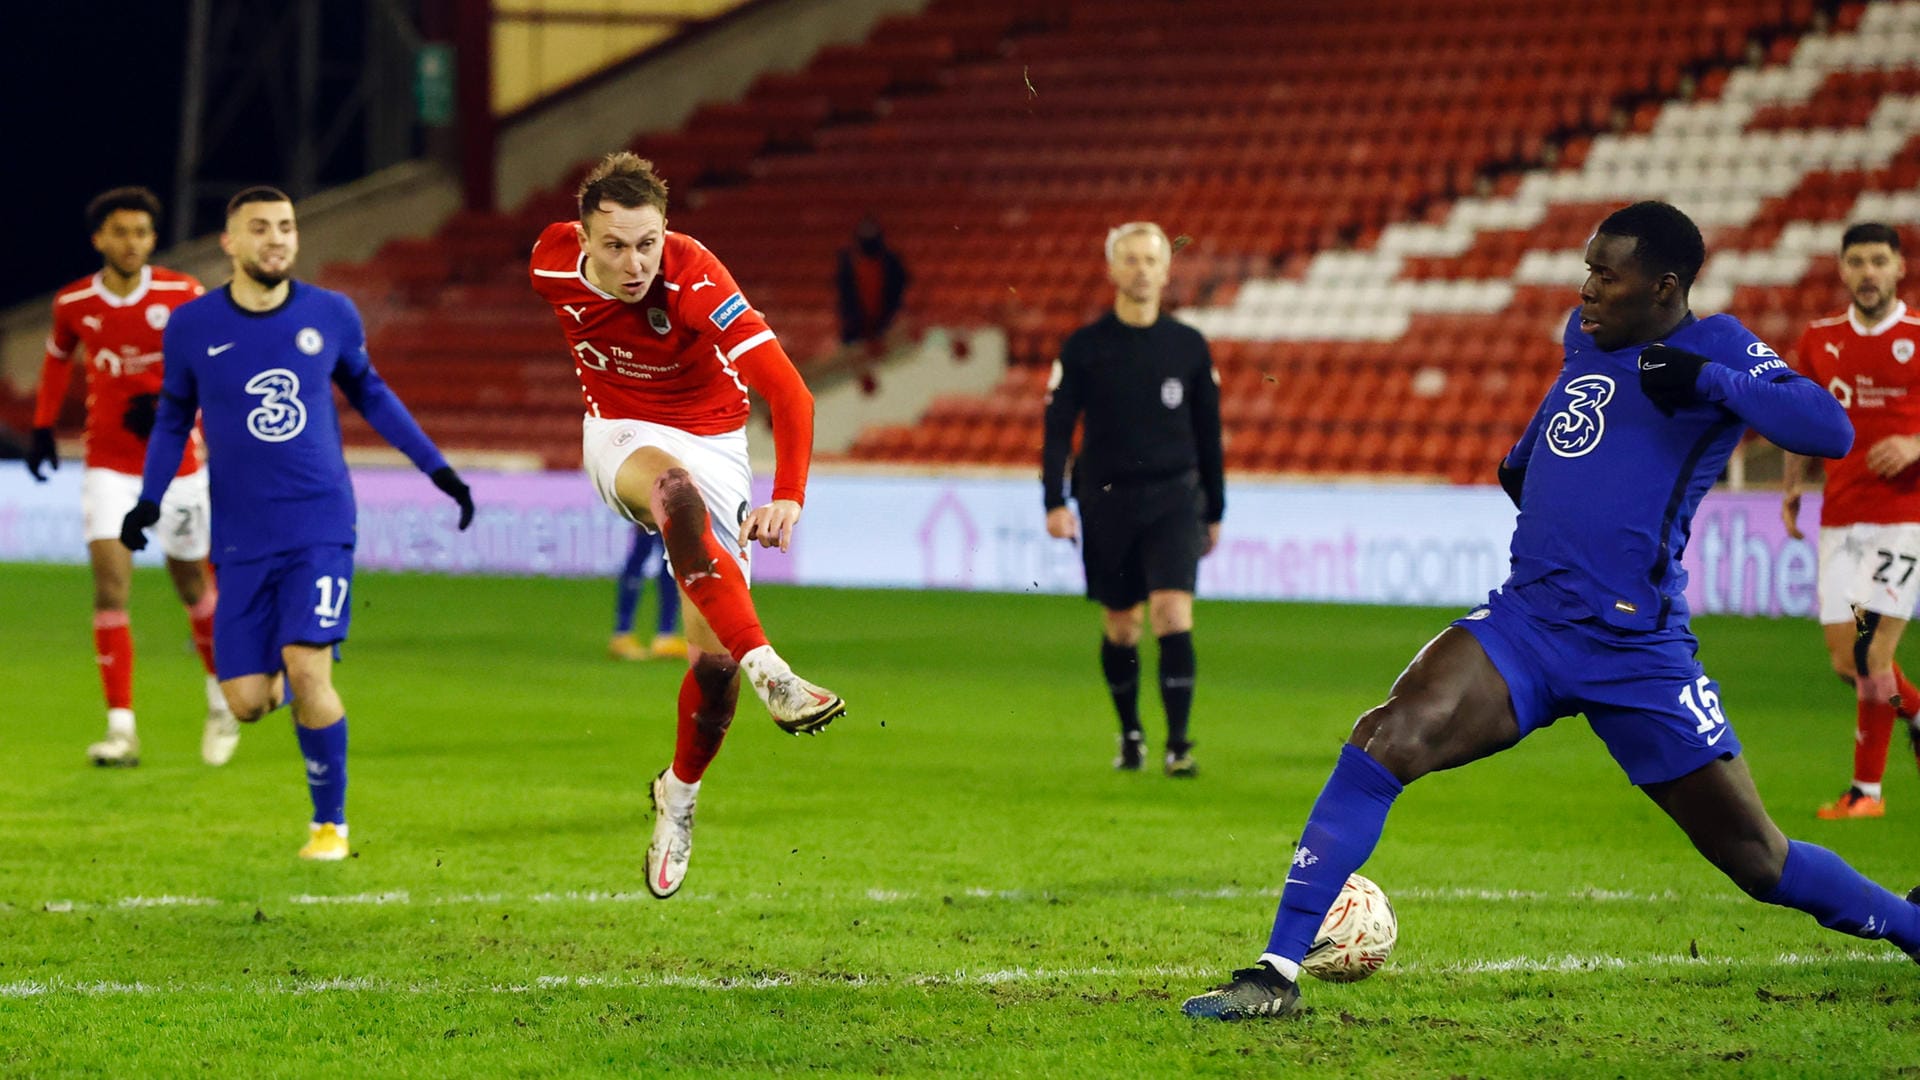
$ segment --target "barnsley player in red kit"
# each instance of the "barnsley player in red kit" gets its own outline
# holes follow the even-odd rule
[[[749,595],[749,541],[787,550],[801,510],[812,447],[813,398],[761,314],[751,308],[723,264],[695,239],[666,229],[667,188],[646,159],[615,152],[590,172],[579,190],[580,220],[547,226],[532,252],[533,288],[552,305],[568,341],[584,397],[584,467],[604,502],[628,518],[661,535],[683,596],[690,667],[678,696],[678,739],[673,761],[651,784],[656,823],[647,856],[648,888],[662,899],[678,891],[688,867],[694,806],[702,775],[720,747],[734,712],[742,672],[779,727],[791,733],[815,733],[846,711],[841,698],[796,676],[769,644]],[[777,455],[771,503],[752,507],[745,431],[750,386],[770,405]]]
[[[145,455],[162,380],[162,335],[174,309],[203,294],[202,285],[188,275],[149,265],[161,203],[145,188],[127,187],[104,192],[85,211],[93,245],[104,259],[101,271],[58,290],[38,392],[27,466],[37,480],[43,480],[42,467],[59,468],[54,432],[75,360],[85,360],[86,374],[85,470],[82,483],[83,515],[94,583],[94,638],[107,706],[108,735],[88,748],[89,758],[98,765],[137,766],[140,755],[132,698],[133,647],[127,612],[132,573],[131,553],[118,542],[121,520],[138,500]],[[202,759],[215,766],[228,762],[240,733],[213,673],[212,622],[217,593],[207,568],[210,540],[209,488],[196,436],[166,494],[157,533],[176,592],[189,613],[193,639],[207,672],[207,714],[202,741]]]
[[[1839,270],[1852,301],[1845,314],[1812,322],[1799,341],[1796,363],[1801,371],[1830,390],[1847,410],[1857,432],[1853,451],[1828,463],[1819,534],[1818,612],[1834,671],[1857,689],[1854,779],[1846,792],[1817,812],[1825,820],[1883,816],[1882,783],[1895,717],[1914,723],[1920,696],[1895,663],[1895,651],[1920,594],[1920,404],[1920,366],[1915,357],[1920,325],[1895,292],[1904,271],[1898,232],[1882,223],[1858,223],[1843,233]],[[1801,537],[1797,522],[1805,458],[1786,454],[1783,514],[1790,534]]]

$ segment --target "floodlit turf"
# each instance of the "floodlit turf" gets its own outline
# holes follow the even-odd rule
[[[701,799],[692,867],[682,895],[662,903],[644,893],[648,780],[670,757],[676,667],[604,660],[611,583],[363,575],[355,582],[354,636],[338,676],[352,722],[349,807],[355,858],[327,866],[296,861],[309,803],[286,719],[248,729],[230,767],[199,763],[200,689],[181,614],[157,572],[138,576],[134,612],[144,764],[131,772],[90,768],[81,751],[102,727],[82,567],[0,567],[0,1074],[425,1076],[722,1074],[1231,1075],[1479,1076],[1878,1075],[1920,1069],[1920,971],[1887,947],[1826,933],[1805,916],[1748,902],[1691,853],[1676,830],[1623,781],[1585,725],[1570,720],[1494,760],[1418,783],[1399,802],[1367,871],[1396,902],[1402,947],[1382,975],[1352,986],[1309,983],[1297,1019],[1234,1026],[1186,1021],[1178,1003],[1258,953],[1292,841],[1348,727],[1448,613],[1205,602],[1199,608],[1198,780],[1116,774],[1092,609],[1076,598],[763,590],[765,623],[800,672],[846,695],[852,713],[817,739],[781,735],[749,696]],[[1806,624],[1702,620],[1703,650],[1774,813],[1793,835],[1827,844],[1900,891],[1920,880],[1920,785],[1904,738],[1897,739],[1884,822],[1818,823],[1811,814],[1849,775],[1851,701],[1826,672],[1816,629]]]

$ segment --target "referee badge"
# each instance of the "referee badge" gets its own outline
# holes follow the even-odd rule
[[[1168,378],[1163,382],[1160,392],[1161,402],[1169,409],[1178,409],[1184,400],[1184,385],[1176,378]]]

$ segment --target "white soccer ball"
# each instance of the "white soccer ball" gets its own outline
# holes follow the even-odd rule
[[[1336,982],[1352,982],[1366,978],[1382,967],[1392,953],[1397,940],[1397,919],[1388,898],[1371,880],[1354,873],[1349,877],[1324,920],[1313,944],[1302,961],[1302,970],[1321,979]]]

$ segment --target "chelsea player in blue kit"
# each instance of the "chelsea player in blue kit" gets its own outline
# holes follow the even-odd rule
[[[1732,316],[1693,317],[1687,293],[1706,255],[1700,233],[1684,213],[1662,202],[1641,202],[1609,215],[1586,248],[1587,277],[1564,333],[1564,367],[1525,432],[1500,465],[1500,481],[1519,507],[1509,577],[1484,605],[1455,622],[1425,647],[1394,683],[1387,702],[1361,715],[1307,821],[1290,864],[1269,943],[1254,967],[1235,971],[1228,983],[1184,1002],[1186,1015],[1227,1020],[1286,1015],[1297,1006],[1299,966],[1344,883],[1372,853],[1396,796],[1417,778],[1495,754],[1560,717],[1582,712],[1627,776],[1679,825],[1699,852],[1754,899],[1807,912],[1823,926],[1861,938],[1885,939],[1920,960],[1920,905],[1870,882],[1830,850],[1786,838],[1767,815],[1690,632],[1680,562],[1694,512],[1748,426],[1794,454],[1840,458],[1851,448],[1852,425],[1822,386],[1797,375]]]
[[[345,814],[347,728],[344,706],[331,681],[335,652],[348,633],[356,526],[355,500],[343,453],[332,387],[459,506],[458,528],[468,527],[474,508],[466,486],[370,364],[361,317],[348,297],[290,279],[299,244],[290,198],[269,186],[242,190],[229,202],[222,244],[234,266],[231,283],[177,309],[162,339],[166,370],[145,464],[141,499],[123,521],[121,539],[133,551],[145,547],[145,530],[159,519],[158,501],[176,470],[198,411],[209,449],[214,562],[223,595],[214,620],[214,659],[221,687],[236,718],[252,722],[290,699],[315,812],[301,858],[332,861],[349,855]]]

